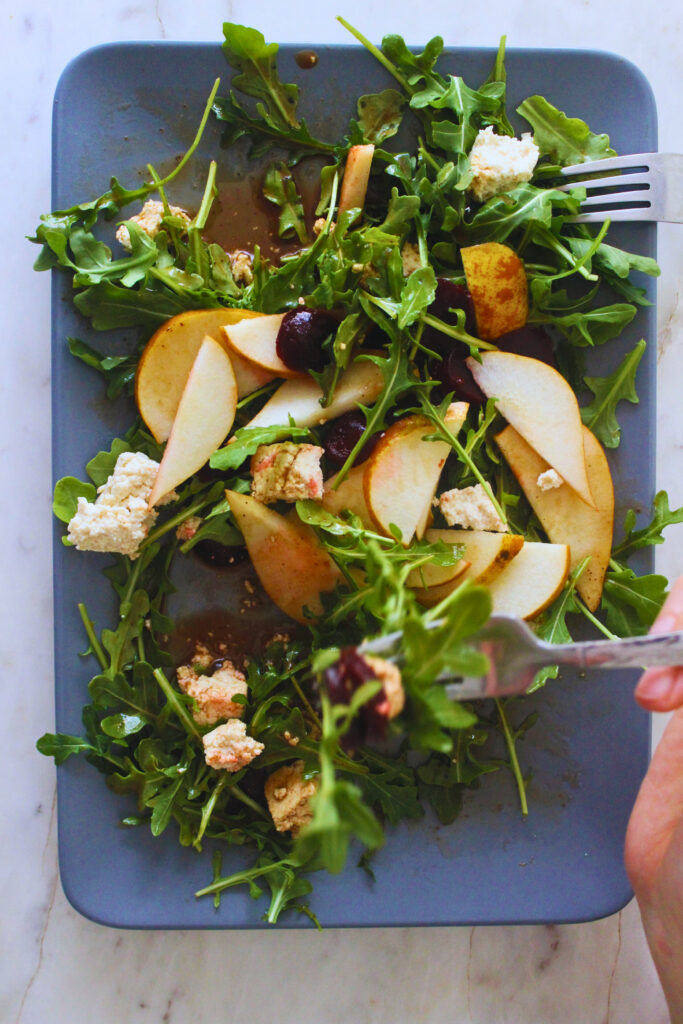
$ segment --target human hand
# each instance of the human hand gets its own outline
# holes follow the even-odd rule
[[[634,693],[639,703],[648,710],[675,711],[655,752],[632,812],[626,836],[625,855],[626,869],[638,902],[649,947],[666,996],[673,1024],[683,1024],[683,667],[653,668],[644,673]],[[652,630],[661,633],[683,628],[683,576],[674,586]]]

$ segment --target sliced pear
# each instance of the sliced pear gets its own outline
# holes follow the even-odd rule
[[[249,363],[277,377],[290,378],[301,378],[303,373],[291,369],[278,357],[276,343],[279,330],[285,313],[260,316],[257,320],[247,319],[225,326],[222,331],[230,351],[236,353]]]
[[[610,470],[604,451],[594,435],[584,425],[583,438],[588,480],[596,508],[587,505],[567,485],[544,491],[538,485],[538,477],[548,469],[548,465],[513,427],[508,427],[495,438],[501,450],[548,536],[552,542],[569,544],[571,553],[570,565],[571,571],[589,555],[590,561],[577,582],[577,590],[590,610],[594,611],[599,605],[612,547],[614,515],[614,492]]]
[[[348,510],[358,517],[366,528],[374,530],[374,524],[365,500],[363,483],[366,463],[352,468],[339,486],[335,489],[338,473],[324,482],[323,496],[321,501],[322,507],[331,513],[338,516],[343,510]]]
[[[489,585],[500,573],[506,569],[509,563],[519,552],[523,546],[524,540],[522,536],[514,534],[452,528],[453,529],[430,529],[425,536],[431,542],[441,541],[448,544],[463,545],[463,556],[470,564],[466,577],[481,585]]]
[[[195,359],[183,390],[171,431],[149,500],[149,508],[153,507],[161,498],[202,468],[230,431],[235,415],[237,403],[237,386],[230,358],[223,347],[211,337],[205,337]]]
[[[341,577],[339,571],[320,544],[313,530],[299,521],[294,523],[248,495],[226,490],[226,497],[244,538],[254,569],[271,600],[286,614],[300,623],[309,622],[306,611],[315,617],[323,612],[321,594],[332,590]]]
[[[576,492],[588,505],[595,507],[586,471],[582,423],[577,400],[570,386],[561,374],[551,366],[536,359],[502,351],[481,352],[481,363],[470,357],[466,361],[476,382],[488,398],[497,398],[497,409],[518,432]]]
[[[155,332],[143,351],[138,365],[135,382],[135,397],[140,415],[157,441],[161,443],[169,437],[180,399],[192,366],[204,338],[208,335],[222,343],[221,326],[262,315],[253,311],[220,308],[188,311],[174,316]],[[273,379],[273,375],[236,356],[232,361],[238,388],[238,397],[243,397]]]
[[[466,578],[483,585],[490,585],[497,576],[506,569],[511,559],[515,557],[522,548],[524,541],[521,536],[507,533],[497,533],[482,531],[454,529],[429,529],[425,538],[431,542],[441,541],[448,544],[457,544],[463,546],[463,560],[461,564],[465,567],[462,578],[455,577],[455,587]],[[454,582],[447,582],[439,585],[416,591],[417,598],[423,605],[432,606],[438,603],[454,590]]]
[[[404,546],[408,546],[414,536],[422,537],[430,519],[432,503],[442,469],[451,450],[447,442],[422,440],[435,432],[434,425],[423,415],[411,415],[395,422],[379,441],[368,460],[364,478],[365,500],[372,519],[378,528],[388,534],[392,524],[400,529]],[[457,433],[465,419],[468,408],[467,403],[453,403],[448,409],[445,419],[452,432]]]
[[[445,588],[448,594],[452,588],[447,586],[462,576],[470,566],[470,562],[462,558],[451,566],[443,566],[431,563],[427,563],[411,571],[406,581],[406,586],[419,591]]]
[[[266,404],[246,426],[261,427],[288,424],[292,418],[297,426],[310,427],[325,423],[362,404],[372,404],[380,393],[384,385],[382,374],[378,367],[372,362],[364,360],[352,363],[340,378],[331,404],[325,408],[319,404],[324,392],[309,375],[302,379],[285,381],[274,393]]]
[[[490,584],[493,614],[509,614],[525,619],[532,619],[551,604],[560,593],[569,573],[570,553],[568,545],[526,542],[504,571]]]
[[[515,251],[509,247],[497,242],[487,242],[463,248],[461,254],[468,289],[472,297],[479,336],[482,340],[494,340],[504,334],[523,326],[528,318],[528,286],[524,264]]]
[[[363,208],[365,201],[374,151],[374,145],[370,144],[352,146],[349,150],[346,161],[339,202],[338,213],[340,215],[347,210],[355,208]]]

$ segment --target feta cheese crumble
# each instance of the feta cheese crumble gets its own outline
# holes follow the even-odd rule
[[[323,495],[323,479],[320,461],[324,449],[310,444],[296,444],[292,442],[260,445],[252,459],[251,468],[253,478],[251,492],[253,497],[265,504],[280,500],[292,502],[302,499],[321,500]]]
[[[442,494],[439,499],[439,506],[444,517],[449,526],[459,526],[470,529],[497,532],[508,532],[507,526],[503,522],[481,484],[461,489],[453,489]]]
[[[186,542],[193,538],[202,524],[202,518],[198,516],[190,516],[180,524],[176,530],[176,536],[179,541]]]
[[[541,473],[536,481],[538,488],[542,491],[547,491],[561,487],[564,482],[563,478],[552,468],[549,469]]]
[[[82,497],[78,499],[77,511],[68,524],[68,539],[80,550],[120,553],[134,559],[138,556],[138,549],[157,517],[157,510],[148,508],[148,502],[157,473],[159,464],[142,453],[124,452],[118,458],[113,472],[105,483],[98,488],[98,496],[94,504]],[[164,504],[177,496],[173,493],[165,496],[159,504]]]
[[[422,266],[418,245],[409,242],[405,242],[401,249],[402,269],[404,277],[408,277],[414,271]]]
[[[539,157],[539,150],[530,133],[525,133],[521,139],[495,134],[492,125],[479,131],[470,153],[470,164],[474,177],[469,187],[476,199],[482,202],[497,194],[509,191],[519,184],[530,180]]]
[[[162,219],[164,215],[164,207],[162,202],[157,200],[147,200],[138,214],[127,219],[132,221],[146,233],[153,240],[162,228]],[[126,224],[121,224],[116,231],[116,238],[125,249],[131,251],[131,244],[130,233]],[[191,222],[189,215],[181,208],[177,206],[169,206],[170,214],[179,218],[188,226]]]
[[[218,726],[213,730],[202,737],[205,753],[205,760],[208,766],[217,770],[225,770],[229,772],[236,772],[245,767],[261,754],[264,749],[264,745],[246,734],[246,725],[241,721],[234,718],[224,724]]]
[[[198,725],[212,725],[221,720],[241,718],[245,705],[233,699],[237,696],[247,697],[248,688],[245,676],[228,660],[224,660],[222,665],[212,675],[197,673],[196,668],[208,668],[212,660],[204,645],[198,645],[193,663],[179,666],[176,673],[178,686],[181,691],[194,699],[193,718]]]
[[[277,832],[291,832],[295,837],[302,828],[312,820],[313,814],[309,801],[318,789],[318,777],[304,779],[304,762],[300,760],[290,765],[285,765],[274,772],[265,782],[265,797]]]

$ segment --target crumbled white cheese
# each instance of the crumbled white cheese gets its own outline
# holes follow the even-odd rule
[[[141,453],[125,452],[118,457],[114,471],[105,483],[98,488],[98,497],[94,503],[79,497],[76,513],[68,525],[68,539],[80,550],[121,553],[135,560],[140,545],[157,517],[157,510],[148,510],[148,502],[157,473],[159,464]],[[159,504],[172,500],[177,496],[173,493],[165,496]]]
[[[179,689],[194,699],[195,703],[192,713],[197,725],[211,725],[221,720],[242,717],[245,705],[234,700],[237,695],[247,697],[248,688],[245,676],[228,660],[224,660],[222,665],[211,675],[198,673],[197,668],[208,668],[212,659],[203,645],[198,645],[192,663],[179,666],[177,670],[177,680]]]
[[[455,489],[445,492],[440,496],[439,503],[441,511],[449,526],[460,526],[471,529],[498,532],[507,532],[507,527],[503,522],[481,484],[461,489]]]
[[[539,150],[530,133],[525,133],[521,139],[495,134],[492,125],[479,131],[470,153],[470,163],[474,176],[469,187],[477,200],[482,202],[495,195],[509,191],[519,184],[531,180],[539,155]]]
[[[202,523],[202,518],[198,516],[190,516],[180,524],[176,530],[176,536],[179,541],[186,542],[190,540],[194,537]]]
[[[147,200],[138,214],[126,219],[132,221],[151,238],[155,238],[161,229],[164,212],[163,202],[156,200]],[[126,224],[121,224],[116,231],[116,238],[125,249],[131,250],[130,233]],[[170,214],[179,218],[188,226],[191,222],[189,215],[181,208],[177,206],[169,206]]]
[[[405,242],[401,249],[401,254],[403,274],[407,278],[411,273],[422,266],[419,249],[416,244]]]
[[[205,760],[208,766],[217,770],[225,770],[229,772],[235,772],[246,766],[262,753],[264,745],[246,734],[246,725],[241,721],[234,718],[224,724],[218,726],[213,730],[202,737],[205,753]]]
[[[267,802],[276,830],[280,832],[291,832],[295,837],[301,829],[312,820],[313,814],[309,801],[318,789],[318,780],[316,776],[308,779],[304,778],[304,762],[300,760],[281,767],[268,778],[265,784],[265,793]]]
[[[253,258],[251,254],[242,250],[236,250],[227,254],[230,261],[232,274],[236,283],[248,285],[253,282]]]
[[[542,491],[547,491],[561,487],[564,482],[563,478],[552,468],[549,469],[541,473],[536,481],[538,488]]]
[[[323,479],[320,460],[324,450],[320,447],[308,444],[296,444],[291,442],[259,446],[252,460],[251,466],[252,476],[252,496],[265,504],[279,500],[291,502],[303,499],[321,500],[323,493]]]
[[[327,222],[325,217],[320,217],[315,220],[313,227],[313,233],[317,236],[321,234],[325,227]],[[334,220],[330,222],[329,230],[331,234],[336,228],[336,223]]]
[[[363,657],[372,670],[377,679],[382,683],[384,698],[380,703],[377,709],[380,714],[386,714],[387,718],[392,719],[402,712],[405,702],[405,694],[400,671],[396,665],[379,657],[369,656]]]

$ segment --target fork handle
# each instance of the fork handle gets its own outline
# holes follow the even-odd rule
[[[616,640],[592,641],[559,645],[543,644],[544,651],[548,656],[548,663],[570,664],[584,668],[599,666],[606,667],[647,667],[677,665],[683,665],[683,630],[671,633],[655,634]]]

